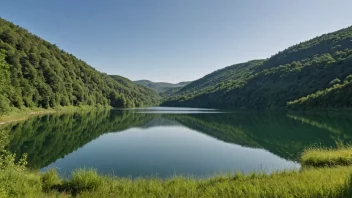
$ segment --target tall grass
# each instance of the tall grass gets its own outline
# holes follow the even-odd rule
[[[77,169],[72,172],[72,176],[70,180],[66,181],[65,182],[63,188],[66,191],[68,191],[75,195],[82,192],[87,191],[96,191],[100,188],[107,184],[103,183],[104,177],[98,175],[97,171],[94,169]]]
[[[287,171],[274,173],[269,175],[263,174],[238,174],[222,176],[215,176],[209,179],[196,179],[189,177],[176,177],[164,180],[156,178],[141,178],[134,180],[123,178],[99,176],[95,170],[89,169],[82,169],[74,172],[71,179],[62,181],[58,179],[57,173],[53,171],[41,174],[23,169],[8,169],[0,172],[0,197],[97,197],[101,198],[106,197],[255,197],[281,197],[352,197],[351,187],[352,179],[351,173],[352,167],[348,166],[343,167],[308,168],[298,172],[294,171]]]
[[[55,169],[52,169],[48,171],[42,174],[41,173],[42,190],[45,192],[49,192],[54,189],[61,185],[62,183],[62,181],[57,173]]]
[[[337,142],[337,149],[329,148],[323,148],[315,147],[306,149],[301,156],[300,163],[304,166],[324,167],[325,166],[336,166],[340,165],[341,166],[352,165],[352,146],[348,145],[344,145],[343,143],[339,142]]]
[[[176,177],[164,180],[156,178],[148,178],[150,179],[141,178],[134,180],[123,178],[100,176],[93,169],[83,169],[75,171],[71,179],[61,183],[61,193],[78,197],[255,197],[274,197],[346,197],[350,197],[351,177],[348,177],[352,170],[352,167],[335,167],[333,168],[308,168],[299,172],[293,171],[287,171],[274,173],[269,175],[253,173],[254,174],[238,174],[222,176],[218,176],[208,179],[196,179],[189,177]]]

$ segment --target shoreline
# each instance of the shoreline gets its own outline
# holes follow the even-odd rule
[[[65,113],[72,112],[85,111],[101,109],[111,109],[111,107],[109,106],[89,106],[86,105],[82,106],[70,106],[60,107],[52,109],[40,109],[42,108],[36,109],[30,109],[20,110],[16,109],[16,110],[6,115],[1,115],[0,118],[0,126],[2,126],[10,123],[15,122],[26,120],[32,117],[49,114],[58,113]]]
[[[11,115],[0,116],[0,126],[3,125],[8,124],[13,122],[22,121],[30,118],[31,117],[47,114],[50,114],[58,112],[59,111],[51,110],[43,110],[35,111],[31,110],[33,111],[27,111],[20,113],[23,115],[17,114],[13,115],[9,114]]]
[[[48,114],[58,113],[63,112],[63,113],[70,112],[82,111],[102,109],[115,109],[110,106],[95,106],[83,105],[81,106],[62,106],[55,108],[44,109],[42,108],[36,108],[32,109],[26,108],[22,110],[13,107],[13,111],[6,112],[9,114],[1,115],[0,116],[0,126],[8,124],[13,122],[22,121],[30,118],[30,117]],[[306,114],[315,113],[325,113],[329,112],[333,113],[338,112],[345,112],[347,113],[352,112],[352,108],[349,108],[345,109],[333,109],[305,110],[300,110],[282,109],[278,110],[268,109],[262,109],[265,111],[279,111],[289,113],[308,113]],[[240,112],[244,110],[236,109],[231,109],[231,111],[238,111]],[[191,107],[186,107],[189,108],[193,108]],[[162,107],[164,106],[159,106]],[[256,111],[258,110],[253,110]]]

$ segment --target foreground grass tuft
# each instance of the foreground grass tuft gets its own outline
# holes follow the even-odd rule
[[[41,174],[41,176],[42,188],[44,192],[48,192],[54,189],[58,186],[61,185],[62,182],[60,178],[55,169],[52,169],[46,172]]]
[[[64,186],[65,191],[69,191],[75,195],[82,192],[87,191],[95,191],[103,186],[103,177],[98,175],[97,171],[94,169],[78,169],[74,171],[73,170],[71,179],[67,181],[65,181]]]
[[[300,160],[302,165],[305,166],[323,167],[326,166],[341,166],[352,165],[352,146],[341,146],[337,149],[325,148],[310,148],[305,150],[302,155]]]

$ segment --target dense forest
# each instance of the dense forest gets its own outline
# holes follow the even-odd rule
[[[157,105],[159,100],[159,95],[153,91],[143,86],[137,85],[125,78],[107,75],[96,70],[83,61],[68,53],[60,49],[54,44],[47,42],[10,22],[0,18],[0,113],[8,111],[12,108],[36,107],[45,108],[52,108],[57,106],[102,105],[109,105],[115,107],[135,107]]]
[[[352,26],[332,33],[322,35],[306,42],[301,43],[291,47],[265,60],[256,60],[230,66],[207,75],[202,78],[191,83],[165,99],[162,106],[170,106],[206,107],[217,108],[243,108],[276,109],[280,108],[305,109],[320,108],[318,109],[348,108],[352,107],[351,75],[352,73]]]

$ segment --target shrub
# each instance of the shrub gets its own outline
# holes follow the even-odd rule
[[[341,80],[337,78],[336,78],[330,82],[329,85],[333,85],[341,83]]]
[[[93,191],[97,189],[101,186],[103,185],[103,179],[102,177],[98,175],[97,171],[94,169],[77,169],[72,172],[72,176],[71,180],[67,182],[65,186],[67,186],[67,190],[72,191],[73,194],[79,193],[85,191]]]
[[[41,183],[40,179],[39,174],[30,171],[25,167],[26,163],[25,156],[21,158],[21,160],[17,163],[15,163],[15,156],[16,155],[12,154],[5,153],[0,155],[0,197],[35,197],[41,193]]]
[[[42,188],[44,192],[48,192],[59,185],[60,183],[61,185],[61,180],[55,169],[52,169],[46,172],[41,174],[41,176]]]

